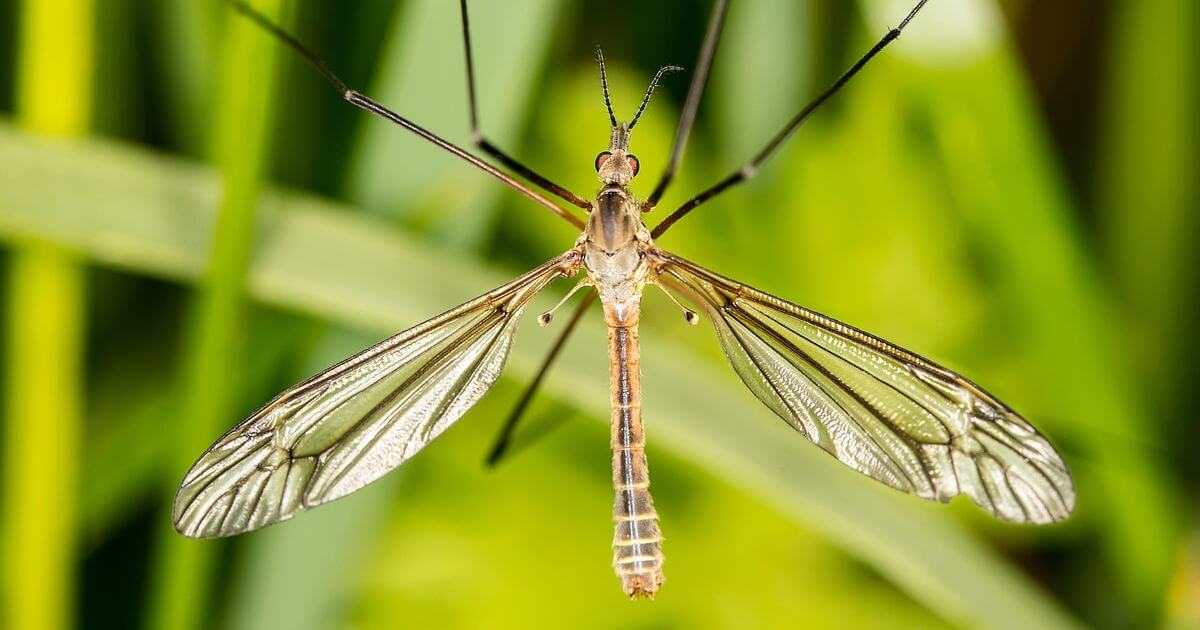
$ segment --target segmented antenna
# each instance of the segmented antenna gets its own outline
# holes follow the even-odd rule
[[[610,120],[611,127],[616,128],[618,123],[612,108],[608,87],[606,73],[604,58],[601,48],[597,45],[596,49],[597,59],[599,64],[604,100]]]
[[[683,71],[683,67],[672,65],[668,65],[659,69],[651,81],[635,114],[628,126],[631,131],[636,124],[641,116],[661,78],[668,72]]]

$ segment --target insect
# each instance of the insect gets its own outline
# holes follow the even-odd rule
[[[629,597],[653,596],[664,582],[662,538],[650,491],[641,410],[639,335],[640,298],[650,285],[691,302],[713,325],[731,365],[754,395],[795,430],[851,468],[904,492],[943,502],[964,494],[1000,520],[1022,523],[1051,523],[1067,518],[1076,497],[1070,473],[1054,447],[1016,412],[964,377],[868,333],[727,278],[659,247],[655,241],[678,220],[716,195],[750,178],[807,117],[894,40],[927,2],[923,0],[822,94],[798,112],[752,161],[689,200],[650,230],[642,215],[655,208],[674,175],[696,115],[728,9],[728,0],[715,2],[667,163],[651,195],[640,201],[629,190],[642,165],[630,150],[632,133],[664,74],[680,69],[670,65],[656,72],[630,122],[619,122],[611,104],[602,54],[597,49],[603,97],[610,123],[609,145],[594,160],[600,187],[593,200],[580,197],[524,166],[479,135],[466,0],[460,0],[473,134],[476,146],[529,185],[348,87],[296,39],[244,4],[234,6],[305,58],[352,104],[393,122],[488,173],[582,229],[582,234],[564,253],[501,286],[365,350],[283,392],[215,442],[187,472],[174,502],[174,525],[183,535],[202,538],[234,535],[289,519],[298,512],[349,494],[407,461],[461,417],[497,380],[506,360],[517,322],[532,299],[555,279],[583,276],[558,306],[538,317],[543,326],[576,290],[591,289],[571,322],[598,296],[608,329],[611,387],[614,498],[614,568]],[[534,186],[586,211],[586,222],[550,200]],[[698,313],[682,306],[688,323],[698,323]]]

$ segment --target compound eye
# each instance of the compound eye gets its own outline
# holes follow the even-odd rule
[[[632,170],[632,175],[635,176],[639,173],[640,164],[637,157],[631,154],[627,154],[626,159]]]
[[[598,172],[611,156],[611,152],[605,151],[598,154],[595,160],[595,168]]]

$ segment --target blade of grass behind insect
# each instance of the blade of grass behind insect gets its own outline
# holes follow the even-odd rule
[[[925,68],[923,83],[914,90],[913,99],[924,99],[955,202],[961,205],[964,221],[1006,301],[1044,391],[1045,416],[1041,423],[1048,433],[1078,446],[1070,461],[1078,483],[1080,516],[1102,531],[1107,561],[1137,625],[1155,625],[1161,612],[1161,600],[1178,542],[1180,497],[1153,451],[1143,445],[1158,443],[1160,429],[1132,384],[1137,383],[1126,359],[1115,308],[1100,281],[1100,273],[1082,245],[1062,176],[1052,157],[1011,50],[1002,47],[969,60],[960,56],[956,67]]]
[[[708,99],[700,109],[721,124],[714,125],[719,148],[707,155],[700,154],[705,145],[693,142],[683,170],[689,174],[705,173],[702,185],[708,185],[749,161],[796,112],[810,93],[813,59],[820,54],[813,39],[796,34],[810,32],[815,3],[777,0],[735,6],[736,13],[726,24],[714,69]],[[704,261],[716,262],[707,256],[737,251],[723,271],[744,278],[743,270],[787,269],[773,260],[763,266],[761,258],[752,254],[764,252],[762,236],[780,235],[774,217],[792,215],[797,209],[790,200],[780,199],[773,185],[792,174],[775,166],[761,170],[752,184],[738,187],[733,195],[718,196],[712,208],[703,208],[703,220],[685,222],[680,234],[668,240],[703,248]],[[679,186],[671,196],[672,206],[698,191]],[[787,143],[771,160],[772,166],[781,161],[781,155],[796,149],[796,143]]]
[[[1200,312],[1195,253],[1200,243],[1200,186],[1195,175],[1200,166],[1200,126],[1195,115],[1200,105],[1200,4],[1167,0],[1112,5],[1105,57],[1107,73],[1100,128],[1103,132],[1096,156],[1095,194],[1107,258],[1124,305],[1124,345],[1131,353],[1143,386],[1165,422],[1165,444],[1190,445],[1195,441],[1194,416],[1189,398],[1194,369],[1191,359],[1200,347],[1200,338],[1193,323]],[[1196,587],[1197,548],[1193,507],[1192,532],[1179,543],[1164,625],[1171,627],[1191,627],[1200,624]],[[1184,456],[1184,478],[1194,478],[1198,467],[1185,446],[1169,449]]]
[[[316,511],[283,527],[275,527],[250,534],[245,551],[237,562],[236,581],[228,606],[227,627],[233,630],[251,630],[271,626],[300,630],[319,630],[344,624],[345,611],[354,605],[368,560],[376,556],[380,533],[386,526],[389,508],[408,469],[402,468],[341,502],[344,508],[336,513]],[[296,368],[296,380],[306,377],[378,341],[379,335],[337,329],[322,336],[320,345]]]
[[[229,2],[163,2],[150,4],[155,26],[151,31],[155,53],[150,61],[159,84],[162,88],[165,103],[161,114],[169,121],[163,128],[172,135],[170,143],[185,154],[196,157],[203,156],[210,122],[208,112],[215,85],[213,60],[217,55],[218,27],[228,6]]]
[[[471,251],[481,247],[492,226],[497,198],[502,194],[517,195],[482,173],[389,122],[365,115],[359,140],[351,160],[349,195],[373,211],[401,218],[409,225],[434,234],[438,240]],[[438,0],[413,0],[396,13],[394,32],[378,65],[378,76],[367,93],[401,114],[441,136],[480,155],[471,145],[461,27],[457,4]],[[516,132],[536,92],[532,89],[547,55],[562,4],[548,0],[517,0],[510,2],[469,2],[480,123],[484,134],[512,154],[519,148],[514,141],[522,136]]]
[[[157,498],[162,488],[162,462],[176,454],[172,435],[163,429],[164,418],[172,417],[181,408],[180,393],[171,386],[172,375],[160,358],[131,353],[131,357],[119,357],[103,364],[93,386],[90,434],[83,457],[83,479],[87,479],[79,498],[80,543],[87,548],[103,542],[132,515],[138,514],[148,495]],[[238,362],[238,383],[249,392],[269,390],[275,385],[278,366],[294,358],[297,346],[304,346],[299,326],[292,318],[273,313],[255,313],[243,359]],[[252,400],[247,403],[253,405],[262,401]]]
[[[656,422],[663,446],[702,466],[716,470],[732,483],[823,533],[948,619],[975,626],[1072,627],[1073,620],[1031,582],[933,506],[891,493],[844,467],[797,437],[759,406],[724,369],[715,375],[689,345],[667,343],[653,348],[657,361],[647,365],[646,380],[658,383]],[[192,226],[206,224],[216,179],[191,167],[99,141],[71,147],[32,139],[0,125],[0,163],[15,165],[0,175],[0,239],[34,235],[57,242],[99,262],[146,274],[188,280],[196,278],[207,256],[205,244],[195,238]],[[276,210],[266,218],[260,252],[250,273],[248,289],[256,299],[377,331],[394,331],[499,284],[513,273],[498,274],[451,253],[426,247],[335,205],[305,197],[272,195],[265,203]],[[604,374],[581,366],[604,364],[603,344],[573,344],[548,382],[548,391],[598,417],[607,417]],[[553,335],[522,334],[515,347],[510,374],[527,377]],[[40,212],[32,215],[6,209],[32,197],[41,200]],[[602,338],[597,322],[591,321],[580,333]],[[76,184],[68,188],[47,186],[66,175]],[[673,376],[682,372],[697,374],[686,382]],[[86,212],[79,209],[81,199],[90,203]]]
[[[1125,342],[1145,377],[1141,381],[1168,416],[1185,425],[1193,419],[1178,407],[1194,377],[1189,363],[1199,343],[1194,326],[1199,307],[1194,255],[1200,243],[1200,189],[1196,175],[1200,165],[1200,124],[1196,115],[1200,108],[1200,4],[1167,0],[1113,4],[1106,58],[1108,70],[1102,141],[1097,154],[1096,198],[1100,209],[1106,252],[1128,313]]]
[[[292,627],[322,628],[333,624],[354,595],[361,567],[373,554],[372,550],[402,472],[350,501],[344,512],[255,535],[238,565],[244,568],[227,620],[232,628],[258,628],[269,620]],[[423,226],[433,230],[439,238],[469,250],[481,247],[489,226],[488,216],[504,188],[395,125],[362,114],[363,134],[352,158],[350,176],[355,192],[387,202],[376,211],[396,206],[401,216],[417,207],[434,213]],[[465,146],[469,144],[465,75],[457,7],[452,3],[420,1],[407,4],[397,14],[391,37],[370,94],[420,124]],[[515,3],[472,2],[471,9],[481,120],[492,139],[506,144],[520,135],[514,132],[531,100],[531,85],[546,54],[560,4],[541,0],[521,0]],[[334,330],[328,342],[344,354],[320,353],[296,377],[300,379],[344,357],[356,345],[345,341],[346,334]],[[323,540],[340,540],[346,543],[323,554],[313,550]],[[406,276],[417,271],[409,267],[392,267]],[[357,348],[366,347],[374,339],[360,339]]]
[[[242,325],[245,276],[255,238],[255,208],[267,149],[274,67],[279,46],[251,22],[229,10],[222,53],[221,92],[214,114],[211,156],[223,176],[224,190],[212,232],[206,271],[194,304],[182,377],[183,401],[182,419],[173,429],[173,445],[163,472],[169,487],[164,487],[164,510],[156,531],[158,538],[153,594],[147,624],[155,630],[187,630],[205,625],[212,616],[210,590],[216,542],[185,539],[172,530],[169,510],[178,481],[201,451],[229,425],[236,391],[227,373],[237,362],[238,334]],[[278,17],[283,0],[260,0],[252,4],[266,16]]]
[[[74,505],[77,490],[76,463],[83,425],[83,365],[86,271],[74,255],[54,244],[34,238],[14,249],[8,280],[10,310],[6,330],[6,369],[3,510],[4,521],[0,547],[3,569],[3,603],[0,607],[4,627],[54,630],[71,626],[75,615],[74,581],[77,550]],[[17,110],[21,123],[33,132],[68,137],[84,133],[92,118],[93,6],[88,0],[48,3],[29,0],[21,8],[17,78]],[[9,209],[29,213],[36,202]]]
[[[723,133],[722,144],[727,151],[730,169],[753,156],[766,142],[796,111],[807,93],[813,50],[798,34],[808,31],[812,1],[796,2],[792,0],[765,0],[737,6],[735,16],[727,21],[722,33],[719,59],[714,62],[711,78],[708,114],[720,120],[716,128]]]
[[[14,111],[14,94],[16,83],[14,76],[16,68],[15,59],[17,55],[17,34],[19,26],[17,0],[3,0],[0,4],[0,110],[8,113]]]

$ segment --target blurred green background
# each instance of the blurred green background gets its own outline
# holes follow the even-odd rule
[[[799,132],[753,181],[700,208],[659,243],[737,279],[868,329],[969,375],[1026,415],[1062,449],[1079,485],[1078,511],[1065,525],[1042,528],[1004,526],[962,500],[940,507],[891,492],[825,457],[757,403],[725,364],[709,326],[686,327],[673,305],[650,291],[642,330],[650,465],[665,537],[667,584],[656,602],[626,602],[612,573],[606,363],[598,310],[580,329],[534,405],[512,456],[494,471],[481,466],[489,442],[558,329],[523,326],[504,380],[453,431],[384,481],[283,525],[225,541],[187,541],[171,530],[167,506],[184,471],[207,444],[279,390],[383,337],[476,295],[565,249],[577,235],[567,224],[455,159],[345,104],[315,74],[220,2],[125,0],[0,0],[0,242],[4,431],[0,435],[0,628],[785,627],[1200,627],[1200,541],[1194,404],[1197,291],[1200,6],[1190,0],[932,1],[901,38]],[[629,117],[652,71],[664,63],[692,66],[708,14],[707,2],[475,0],[472,9],[484,133],[547,176],[588,197],[596,187],[591,161],[608,138],[592,47],[605,47],[618,116]],[[911,1],[751,0],[733,4],[682,172],[650,223],[751,156],[786,119],[906,13]],[[380,1],[256,0],[254,4],[287,24],[351,84],[455,142],[469,141],[456,4],[445,0]],[[644,172],[633,188],[646,195],[666,155],[688,77],[675,75],[662,87],[632,139]]]

